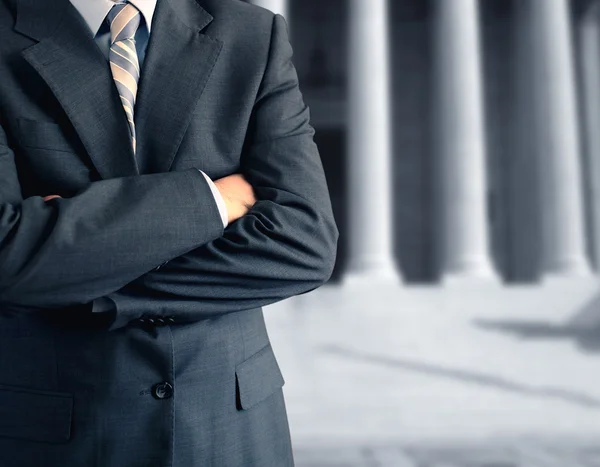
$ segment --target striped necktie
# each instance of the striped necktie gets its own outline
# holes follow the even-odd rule
[[[109,55],[110,68],[128,121],[134,154],[136,149],[136,140],[134,118],[134,109],[138,83],[140,75],[140,68],[137,55],[134,36],[139,26],[141,19],[140,11],[130,3],[116,3],[109,12],[107,16],[110,27],[111,43]]]

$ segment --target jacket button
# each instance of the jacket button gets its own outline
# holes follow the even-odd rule
[[[172,397],[173,393],[173,387],[170,383],[166,382],[162,382],[154,385],[152,389],[153,396],[157,399],[167,399]]]

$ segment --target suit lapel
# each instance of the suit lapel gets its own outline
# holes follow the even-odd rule
[[[104,179],[147,173],[164,172],[169,170],[191,119],[195,106],[205,87],[223,45],[221,41],[200,33],[214,18],[195,0],[158,0],[139,84],[135,110],[138,167],[131,145],[126,117],[106,59],[96,44],[86,24],[69,0],[19,0],[15,30],[39,42],[22,51],[22,55],[45,81],[65,111],[97,170]]]
[[[212,16],[195,0],[158,0],[155,12],[148,46],[141,74],[136,101],[135,114],[138,159],[141,173],[165,172],[169,170],[191,119],[195,106],[203,91],[222,47],[222,42],[201,33],[202,29],[212,21]]]
[[[126,117],[106,59],[96,44],[85,22],[68,0],[19,0],[15,29],[39,42],[22,51],[22,55],[45,81],[62,106],[101,177],[105,179],[139,174],[131,145]]]

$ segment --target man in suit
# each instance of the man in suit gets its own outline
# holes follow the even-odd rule
[[[328,280],[333,268],[338,237],[323,169],[293,63],[284,17],[238,0],[131,0],[123,4],[109,0],[0,0],[0,466],[5,467],[293,466],[293,458],[282,388],[284,381],[265,328],[262,307],[315,289]]]

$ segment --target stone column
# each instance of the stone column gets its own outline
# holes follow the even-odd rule
[[[393,230],[392,195],[391,135],[390,108],[392,97],[389,84],[389,45],[387,0],[349,0],[348,67],[348,116],[347,139],[349,184],[348,189],[348,211],[350,223],[349,242],[349,265],[345,282],[376,282],[399,283],[401,279],[394,260],[392,234]]]
[[[531,55],[525,65],[532,83],[531,105],[535,124],[532,128],[538,160],[541,193],[542,235],[542,273],[548,276],[566,277],[590,275],[591,271],[586,254],[581,160],[574,61],[568,0],[522,0],[521,13],[526,15],[526,26],[531,44]]]
[[[433,36],[434,125],[433,134],[435,147],[439,211],[441,219],[440,246],[442,258],[441,273],[442,280],[465,279],[495,279],[496,275],[490,259],[490,246],[487,210],[486,153],[480,48],[479,40],[477,0],[435,0],[433,4]]]
[[[288,21],[288,0],[250,0],[250,3],[257,5],[270,10],[275,13],[281,14]]]
[[[590,217],[590,247],[596,274],[600,269],[600,3],[595,2],[584,14],[578,29],[579,46],[580,54],[579,59],[581,75],[581,103],[583,108],[584,124],[584,145],[587,158],[587,185],[589,189],[590,203],[587,213]]]

